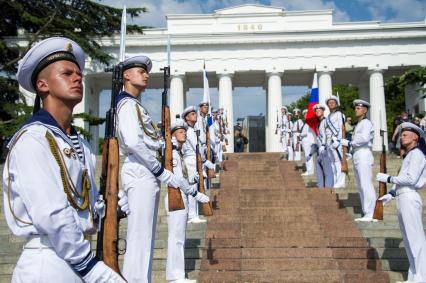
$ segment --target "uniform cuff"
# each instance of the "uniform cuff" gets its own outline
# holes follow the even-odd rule
[[[81,277],[83,277],[89,273],[96,264],[98,261],[95,257],[93,253],[94,252],[89,252],[86,256],[81,262],[74,264],[70,264],[73,270]]]

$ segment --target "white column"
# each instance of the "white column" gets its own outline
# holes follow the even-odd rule
[[[174,121],[175,119],[176,114],[180,114],[183,112],[184,108],[184,81],[183,83],[184,76],[179,74],[177,75],[173,74],[171,77],[170,85],[169,106],[170,104],[171,121]]]
[[[233,102],[232,95],[233,91],[232,82],[233,73],[226,73],[222,74],[218,73],[219,83],[219,108],[223,108],[227,114],[228,128],[230,132],[228,135],[228,141],[227,152],[234,152],[234,132],[233,109]]]
[[[318,75],[319,93],[319,102],[323,104],[325,104],[325,100],[327,97],[332,95],[332,81],[331,77],[332,73],[331,71],[318,71]]]
[[[267,117],[265,130],[266,152],[281,152],[281,148],[279,139],[279,135],[275,135],[276,121],[276,115],[277,107],[279,108],[282,104],[282,89],[281,72],[271,72],[266,74],[268,78],[267,95]]]
[[[380,134],[380,129],[386,130],[386,108],[385,101],[384,88],[383,69],[375,69],[369,70],[370,76],[369,80],[370,96],[370,102],[371,106],[370,111],[370,117],[374,127],[374,132],[373,151],[380,151],[381,149],[382,142]],[[385,133],[385,144],[387,148],[387,136]]]
[[[370,98],[369,85],[367,81],[363,81],[358,85],[359,95],[359,99],[365,100],[365,101],[369,102],[370,100]],[[370,118],[370,110],[367,114],[367,117]]]

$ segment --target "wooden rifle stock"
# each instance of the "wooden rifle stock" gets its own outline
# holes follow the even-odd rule
[[[170,108],[166,105],[162,105],[162,122],[164,129],[165,152],[164,153],[164,168],[170,171],[173,172],[173,160],[171,135],[170,124]],[[182,197],[179,189],[168,186],[168,206],[169,211],[174,211],[186,209],[185,208]]]
[[[102,221],[101,230],[99,233],[103,236],[98,237],[98,252],[97,256],[104,261],[106,265],[113,269],[116,272],[120,274],[118,259],[118,227],[119,223],[118,210],[118,194],[119,188],[118,184],[119,166],[119,147],[117,138],[107,138],[103,146],[103,153],[101,178],[103,179],[100,190],[104,197],[105,205],[105,216]]]
[[[197,141],[196,152],[196,159],[197,171],[199,176],[198,187],[198,191],[201,193],[205,194],[204,181],[203,168],[202,164],[202,160],[199,148],[199,144]],[[201,204],[202,211],[203,215],[208,216],[212,216],[213,212],[210,201],[209,202]],[[198,134],[197,137],[198,139]]]
[[[341,172],[343,172],[346,174],[348,174],[348,164],[346,154],[347,156],[347,150],[348,152],[347,146],[342,146],[342,151],[341,168]],[[346,133],[345,120],[342,116],[342,139],[346,139]]]
[[[386,162],[386,148],[384,144],[384,134],[382,130],[381,129],[382,141],[382,150],[380,158],[380,173],[387,173]],[[383,205],[382,201],[377,199],[373,216],[373,218],[379,220],[383,220]],[[387,190],[386,183],[382,182],[379,182],[379,198],[386,194]]]
[[[98,260],[103,260],[105,264],[116,272],[120,274],[118,261],[119,219],[127,216],[123,213],[119,216],[118,203],[118,197],[119,187],[118,183],[119,169],[119,145],[115,133],[115,117],[116,113],[115,106],[115,99],[122,89],[123,83],[123,66],[121,62],[113,68],[112,84],[111,107],[106,115],[105,136],[102,156],[102,169],[100,181],[100,192],[105,202],[105,215],[101,220],[101,227],[97,237],[97,241],[96,256]]]
[[[208,121],[207,121],[206,128],[206,148],[207,146],[206,156],[207,160],[212,161],[212,155],[210,138],[210,134]],[[207,169],[207,177],[211,179],[212,178],[216,178],[216,174],[214,169]],[[210,118],[208,116],[207,120]]]

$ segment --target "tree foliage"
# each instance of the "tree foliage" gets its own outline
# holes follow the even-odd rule
[[[35,43],[45,38],[53,36],[65,36],[77,42],[84,50],[87,56],[107,65],[111,59],[110,55],[104,52],[99,43],[99,39],[104,36],[111,36],[115,33],[120,31],[122,10],[101,4],[100,1],[80,0],[0,0],[0,85],[0,136],[10,136],[32,112],[26,106],[25,98],[19,93],[15,75],[19,61],[31,47]],[[132,17],[137,16],[146,11],[146,8],[131,8],[126,11]],[[142,32],[143,27],[128,24],[127,29],[128,33]],[[25,47],[16,42],[26,42]]]

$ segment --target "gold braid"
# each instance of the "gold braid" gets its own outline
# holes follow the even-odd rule
[[[11,213],[15,220],[27,225],[33,225],[33,223],[28,221],[25,221],[19,218],[14,212],[12,208],[11,201],[10,176],[10,158],[12,150],[15,145],[19,139],[26,131],[27,130],[24,130],[17,136],[11,145],[10,148],[7,158],[7,162],[8,178],[8,201],[9,209],[11,212]]]
[[[70,179],[69,174],[64,164],[65,163],[61,154],[59,151],[59,148],[53,135],[46,131],[46,138],[49,144],[50,149],[52,154],[57,162],[60,169],[61,178],[66,195],[68,200],[73,207],[78,210],[86,210],[89,206],[89,210],[91,210],[89,204],[90,189],[91,189],[90,181],[88,179],[88,172],[86,168],[83,172],[82,181],[82,194],[80,195],[77,191]],[[83,203],[84,204],[80,205],[74,200],[73,195],[80,199],[83,199]]]
[[[151,126],[153,127],[154,131],[154,133],[151,133],[147,130],[143,121],[141,112],[139,108],[138,104],[135,104],[136,108],[138,119],[145,134],[151,138],[155,140],[158,140],[157,128],[156,127],[153,123],[151,120]]]

